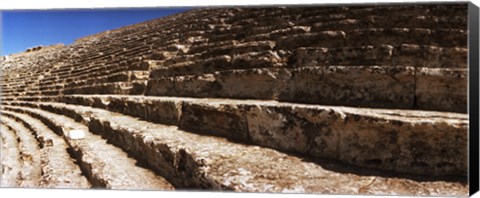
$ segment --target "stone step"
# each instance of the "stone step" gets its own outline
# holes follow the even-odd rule
[[[6,96],[2,95],[2,101],[54,101],[59,97],[57,96],[22,96],[18,97],[10,96]]]
[[[410,13],[406,10],[392,10],[381,13],[380,9],[373,9],[369,8],[363,9],[352,9],[346,7],[345,11],[339,12],[334,12],[323,14],[314,11],[309,13],[302,13],[300,17],[299,17],[290,21],[295,21],[295,24],[300,25],[314,24],[316,22],[326,22],[350,19],[355,19],[360,20],[367,19],[370,25],[378,25],[376,26],[386,25],[383,27],[398,27],[403,25],[411,27],[428,27],[432,28],[443,27],[439,25],[447,25],[446,27],[462,28],[467,29],[466,24],[464,21],[467,17],[467,10],[456,12],[458,13],[438,14],[433,14],[425,10],[417,10],[416,13]],[[459,24],[452,25],[455,21]],[[390,24],[386,23],[391,20]]]
[[[25,95],[26,94],[22,93],[14,92],[16,93],[2,94],[2,96],[3,98],[5,94],[6,97],[21,97]]]
[[[18,145],[17,138],[14,132],[1,122],[0,127],[1,132],[0,135],[2,143],[1,148],[1,160],[0,162],[2,173],[0,177],[0,186],[9,188],[20,187],[21,182],[17,179],[19,175],[24,175],[21,173],[22,167],[22,162],[20,159],[20,151]]]
[[[301,25],[310,24],[314,21],[323,21],[339,19],[343,19],[351,17],[358,18],[366,18],[372,15],[388,17],[389,16],[396,16],[400,17],[409,16],[420,16],[425,15],[441,17],[450,17],[461,16],[466,18],[467,12],[467,6],[465,3],[456,10],[452,9],[451,7],[440,9],[433,6],[414,6],[382,5],[373,7],[371,6],[363,6],[357,7],[353,6],[323,7],[313,7],[283,8],[264,8],[256,10],[255,9],[247,8],[243,11],[238,12],[228,19],[227,18],[227,23],[231,23],[234,25],[265,26],[271,24],[272,22],[277,23],[282,20],[287,21],[291,21]],[[252,24],[251,21],[257,22]],[[385,13],[389,13],[389,15],[385,15]],[[257,20],[261,18],[261,21]]]
[[[410,109],[423,109],[467,113],[467,69],[457,68],[418,68],[403,66],[314,66],[310,67],[288,68],[265,68],[238,70],[229,70],[199,75],[191,75],[171,77],[150,78],[144,95],[155,96],[208,97],[248,99],[262,99],[328,105],[339,105],[369,107]],[[427,89],[434,83],[436,89]]]
[[[38,93],[36,94],[43,95],[58,95],[62,92],[59,90],[43,90],[45,91],[41,91]]]
[[[450,17],[452,16],[444,17],[446,16],[441,17],[428,15],[387,15],[389,16],[381,15],[374,15],[363,17],[354,17],[346,19],[331,20],[324,22],[314,22],[311,30],[312,32],[333,30],[349,30],[365,28],[412,28],[441,29],[445,28],[458,29],[467,29],[467,18],[465,12],[465,16],[458,16]]]
[[[74,82],[81,79],[82,80],[84,80],[86,78],[99,77],[107,75],[118,72],[127,71],[128,68],[123,66],[118,66],[116,67],[110,67],[98,68],[93,71],[87,72],[85,72],[81,74],[72,74],[64,79],[63,80],[64,82],[69,83]]]
[[[59,76],[62,78],[68,78],[73,76],[77,77],[86,76],[98,73],[100,73],[100,74],[106,71],[124,69],[125,69],[128,67],[120,66],[117,64],[103,64],[101,65],[100,65],[89,67],[85,69],[77,69],[73,70],[70,74],[67,74],[70,76]]]
[[[111,56],[105,56],[103,53],[103,51],[107,51],[111,50],[112,45],[111,47],[108,43],[107,45],[104,45],[103,48],[97,49],[97,51],[93,51],[92,54],[86,54],[86,56],[80,57],[81,61],[84,62],[104,62],[109,60],[113,57]],[[101,46],[100,44],[99,46]],[[99,52],[101,53],[98,53]]]
[[[53,68],[51,72],[49,72],[53,75],[60,75],[71,72],[74,68],[80,67],[81,65],[77,63],[78,64],[65,64],[59,67]]]
[[[127,116],[99,109],[54,103],[42,103],[37,105],[44,110],[37,110],[24,107],[8,107],[18,109],[24,109],[31,112],[46,114],[45,110],[71,116],[88,124],[90,130],[99,133],[114,144],[122,147],[132,155],[143,159],[176,186],[180,188],[199,189],[232,190],[246,192],[286,192],[343,194],[348,193],[371,194],[435,194],[462,195],[468,193],[468,189],[462,182],[449,180],[429,180],[423,177],[413,179],[403,174],[399,176],[377,175],[381,173],[365,173],[365,169],[346,166],[336,162],[326,161],[315,161],[286,154],[266,148],[234,143],[219,137],[203,136],[182,131],[175,127],[150,123]],[[409,183],[409,188],[400,188],[405,182]]]
[[[467,113],[468,106],[467,102],[468,98],[468,69],[452,69],[430,68],[417,68],[416,75],[415,105],[422,109],[433,110],[450,111],[463,113]]]
[[[119,54],[119,55],[127,57],[130,57],[142,55],[149,50],[150,50],[149,46],[140,45],[139,44],[139,43],[136,44],[139,46],[134,49],[126,51],[123,53]]]
[[[24,81],[20,81],[19,79],[13,79],[8,81],[6,80],[2,80],[2,91],[3,89],[14,88],[24,88],[26,86],[25,82],[26,82],[24,78]]]
[[[35,133],[36,137],[40,145],[40,156],[42,164],[42,178],[40,181],[40,187],[45,188],[90,188],[90,184],[82,174],[80,167],[75,164],[74,160],[72,160],[67,152],[68,147],[62,138],[49,129],[48,127],[39,121],[27,115],[8,111],[2,111],[2,115],[12,118],[26,126],[30,130]]]
[[[20,81],[20,79],[13,79],[9,81],[5,81],[1,82],[5,85],[2,86],[8,86],[4,88],[7,88],[5,89],[12,88],[23,88],[27,86],[29,84],[25,83],[28,82],[25,78],[24,81]]]
[[[313,17],[324,18],[326,14],[331,14],[330,18],[334,18],[363,17],[371,15],[388,16],[420,16],[425,15],[442,17],[447,16],[461,16],[466,17],[468,9],[467,4],[459,4],[455,5],[451,4],[437,5],[414,5],[410,4],[408,5],[365,5],[353,6],[331,7],[319,8],[315,7],[311,7],[309,11],[304,11],[301,13],[303,18],[305,18],[309,16]]]
[[[301,153],[315,157],[335,159],[351,164],[373,168],[420,174],[445,175],[466,175],[467,165],[467,136],[468,116],[464,114],[428,111],[388,109],[373,109],[331,106],[296,104],[270,101],[219,99],[209,99],[107,95],[74,95],[54,98],[42,101],[56,101],[99,108],[132,116],[156,123],[179,126],[179,128],[199,133],[218,136],[245,143],[265,146],[283,151]],[[415,144],[420,139],[425,142],[421,144]],[[445,150],[452,152],[446,155]],[[400,156],[397,151],[403,151]]]
[[[2,125],[6,125],[9,130],[14,132],[17,138],[16,141],[18,142],[19,154],[19,158],[21,162],[21,166],[20,174],[16,177],[19,181],[19,186],[25,188],[36,188],[40,187],[40,181],[42,177],[41,163],[40,154],[38,143],[30,130],[20,123],[8,117],[1,115]]]
[[[23,86],[27,84],[34,82],[28,79],[24,79],[27,77],[21,78],[23,77],[19,77],[8,81],[4,81],[6,82],[11,86]]]
[[[71,82],[65,85],[66,88],[72,88],[80,86],[85,86],[102,83],[106,83],[121,82],[125,81],[142,80],[148,80],[149,74],[151,72],[143,71],[138,71],[132,70],[134,71],[122,71],[111,73],[107,75],[91,77],[87,79],[83,80],[79,80]]]
[[[99,136],[91,133],[88,127],[65,116],[48,112],[38,109],[23,107],[3,107],[7,110],[27,114],[35,118],[40,120],[57,134],[62,134],[73,154],[77,159],[79,164],[94,188],[101,188],[131,190],[147,189],[148,190],[173,190],[172,185],[163,178],[157,175],[153,172],[149,170],[136,165],[136,160],[128,157],[126,153],[119,148],[107,143],[107,141]],[[68,137],[68,133],[73,130],[80,130],[84,133],[84,137],[80,139],[75,139]]]
[[[28,89],[32,90],[33,89],[40,90],[44,90],[47,88],[57,88],[59,89],[64,87],[65,85],[64,81],[59,79],[59,80],[44,81],[33,83],[29,85]]]
[[[127,70],[127,67],[123,67],[118,65],[116,66],[107,66],[92,68],[92,70],[90,70],[79,72],[75,72],[77,71],[67,73],[60,75],[53,79],[45,79],[44,81],[40,82],[39,86],[46,86],[54,84],[63,83],[70,83],[78,81],[80,79],[82,80],[86,78],[90,78],[107,75],[117,72],[119,72]]]
[[[303,26],[308,28],[311,32],[339,30],[343,31],[366,28],[419,28],[436,29],[440,28],[467,29],[467,22],[466,11],[464,16],[444,16],[420,15],[390,15],[380,14],[382,15],[350,16],[349,14],[341,15],[341,17],[335,18],[330,18],[324,15],[320,15],[309,18],[300,17],[299,19],[292,19],[279,21],[262,19],[262,21],[258,21],[247,23],[250,25],[244,25],[232,26],[230,33],[235,33],[235,30],[240,30],[248,35],[254,35],[263,34],[288,28],[301,27]],[[274,24],[265,24],[262,22],[271,23],[274,21]],[[257,20],[260,16],[256,16]]]
[[[283,21],[272,24],[260,25],[256,22],[251,21],[246,23],[251,25],[233,25],[230,29],[229,33],[233,34],[244,35],[241,37],[248,38],[252,35],[260,35],[265,34],[276,31],[280,31],[284,30],[289,29],[289,28],[293,30],[296,25],[289,21]]]
[[[65,88],[65,84],[61,83],[55,83],[57,84],[53,84],[48,86],[44,85],[46,86],[37,86],[35,87],[39,89],[38,90],[42,92],[46,91],[57,90],[55,91],[61,90]]]
[[[52,75],[57,76],[60,78],[64,78],[67,77],[72,74],[77,74],[93,68],[100,67],[100,65],[92,64],[88,64],[90,65],[77,65],[79,66],[72,65],[68,65],[64,67],[69,69],[68,70],[64,69],[66,70],[61,69],[52,71]],[[47,79],[46,79],[44,80],[49,80]]]
[[[403,44],[399,46],[384,45],[335,48],[300,48],[294,51],[293,55],[289,57],[289,66],[301,67],[302,66],[310,66],[349,65],[375,65],[390,66],[403,65],[419,67],[442,68],[467,68],[467,62],[468,50],[465,48],[446,48],[431,46],[423,46],[411,44]]]
[[[334,31],[310,32],[272,38],[278,38],[276,41],[277,45],[276,49],[280,49],[284,50],[291,49],[295,49],[301,47],[324,47],[329,48],[333,47],[354,46],[375,45],[380,43],[386,45],[399,46],[403,44],[432,45],[442,47],[458,47],[467,48],[467,30],[451,29],[438,29],[408,28],[367,28],[365,29],[358,29],[346,31]],[[264,39],[272,36],[270,32]]]
[[[147,81],[143,80],[136,80],[128,82],[126,81],[122,82],[101,83],[70,88],[66,88],[60,92],[66,94],[129,94],[136,95],[144,93],[147,86]],[[52,90],[55,91],[57,90]]]
[[[230,54],[242,54],[250,52],[259,51],[272,50],[276,44],[272,41],[265,40],[267,41],[251,42],[244,42],[242,43],[233,41],[225,44],[222,44],[226,42],[216,42],[220,45],[212,45],[212,43],[205,43],[202,45],[195,45],[189,48],[188,53],[191,54],[201,54],[200,58],[209,58],[213,56],[219,55]]]
[[[188,75],[200,75],[206,73],[210,73],[218,71],[237,69],[258,68],[265,68],[281,66],[283,61],[275,51],[267,50],[269,51],[258,51],[241,54],[235,54],[221,55],[203,59],[199,57],[188,57],[184,58],[180,56],[176,56],[178,60],[174,60],[169,63],[169,60],[160,62],[154,61],[149,64],[152,69],[151,78]],[[173,64],[172,62],[178,62]]]
[[[433,45],[441,47],[460,47],[467,48],[468,30],[456,29],[439,29],[411,28],[369,28],[367,29],[361,29],[349,31],[346,31],[347,36],[345,41],[350,45],[357,46],[378,43],[383,43],[393,45],[400,45],[406,43],[421,45]]]
[[[4,94],[9,94],[17,92],[19,92],[23,91],[24,87],[23,89],[21,88],[12,88],[8,89],[2,89],[2,96],[6,95]]]
[[[348,66],[353,65],[360,65],[364,66],[373,65],[390,66],[403,65],[419,67],[446,68],[467,68],[467,58],[468,52],[466,48],[446,48],[431,46],[423,46],[407,44],[398,46],[383,45],[333,48],[318,48],[320,47],[300,48],[294,50],[287,60],[282,59],[277,51],[257,51],[248,53],[240,54],[235,53],[233,49],[230,52],[226,51],[221,55],[212,55],[205,57],[205,54],[178,55],[171,59],[164,61],[151,61],[150,66],[152,68],[152,78],[187,75],[197,75],[225,70],[268,67],[274,67],[285,63],[287,67],[319,66],[342,65]]]
[[[211,48],[214,48],[220,46],[226,46],[235,45],[239,43],[237,40],[233,40],[217,41],[213,42],[209,40],[208,42],[202,41],[198,42],[194,42],[192,46],[189,48],[188,53],[190,54],[194,54],[203,52],[207,51]]]

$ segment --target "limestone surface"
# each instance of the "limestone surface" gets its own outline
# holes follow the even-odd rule
[[[159,190],[205,190],[250,192],[405,195],[466,196],[468,192],[468,63],[468,3],[456,2],[420,4],[309,6],[200,8],[80,38],[70,45],[39,46],[0,58],[1,78],[1,186],[16,187],[136,189]]]

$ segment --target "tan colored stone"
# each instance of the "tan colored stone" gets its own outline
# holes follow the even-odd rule
[[[468,72],[466,68],[418,68],[416,72],[416,107],[423,109],[427,109],[465,113],[467,112],[468,102],[467,104],[468,97],[467,93],[468,83]]]

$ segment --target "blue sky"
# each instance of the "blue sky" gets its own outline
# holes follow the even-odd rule
[[[1,45],[0,54],[1,56],[25,51],[28,48],[40,45],[48,45],[62,43],[67,45],[72,43],[78,38],[107,30],[115,29],[123,26],[137,23],[152,19],[170,15],[187,10],[187,8],[146,8],[140,9],[96,9],[74,10],[57,10],[1,11],[1,39],[0,43]]]

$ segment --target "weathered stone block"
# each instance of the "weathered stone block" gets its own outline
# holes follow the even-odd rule
[[[266,106],[250,106],[246,108],[249,135],[253,143],[281,150],[305,153],[318,157],[336,159],[361,166],[421,174],[445,175],[465,175],[467,164],[467,129],[468,121],[464,115],[414,111],[375,110],[319,106],[311,107],[281,104],[281,105],[270,104]]]
[[[322,66],[330,66],[343,65],[347,66],[352,65],[358,66],[381,65],[386,65],[384,66],[392,65],[393,46],[385,45],[373,46],[369,45],[367,46],[353,47],[331,48],[298,48],[293,55],[289,57],[289,67]]]
[[[418,68],[416,74],[416,89],[415,93],[416,99],[416,107],[423,109],[446,111],[465,113],[467,112],[467,104],[468,96],[467,98],[468,78],[468,73],[467,69],[457,68]]]
[[[277,49],[295,49],[299,47],[336,47],[345,46],[345,40],[346,36],[345,32],[341,31],[322,31],[324,32],[306,33],[293,35],[280,37],[277,41]]]
[[[145,95],[153,95],[157,96],[168,95],[174,88],[174,78],[164,78],[160,79],[150,79],[148,82],[146,90]]]
[[[256,144],[273,148],[285,151],[292,151],[302,153],[308,153],[311,146],[310,144],[313,139],[311,139],[311,123],[297,118],[292,112],[292,107],[278,107],[254,105],[245,107],[248,126],[248,131],[251,142]],[[322,152],[323,150],[327,150],[332,148],[322,149],[320,156],[335,158],[335,153]]]
[[[456,31],[452,30],[452,31],[440,29],[412,28],[366,28],[364,29],[357,29],[349,31],[346,31],[346,43],[350,46],[355,46],[379,44],[386,44],[394,46],[398,46],[407,43],[412,43],[422,45],[433,45],[443,47],[466,47],[467,45],[466,39],[467,35],[465,31],[461,30]],[[444,38],[448,34],[448,39]]]
[[[135,95],[141,95],[145,92],[147,85],[147,80],[135,80],[133,81],[132,82],[132,87],[128,94]]]
[[[331,67],[304,67],[291,70],[291,76],[284,84],[284,86],[279,94],[279,100],[286,101],[320,104],[333,105],[361,106],[392,108],[410,108],[413,106],[414,82],[414,69],[410,67],[368,66],[333,66]]]
[[[148,99],[144,99],[143,103],[146,109],[146,115],[145,119],[155,122],[160,123],[172,125],[179,125],[180,117],[182,113],[182,102],[178,100],[164,100]]]
[[[429,46],[410,44],[404,44],[395,49],[394,63],[398,65],[410,66],[419,67],[442,68],[467,68],[467,48],[461,48],[457,47],[451,48],[445,48],[433,46]]]
[[[144,118],[144,120],[147,116],[147,110],[146,106],[143,101],[145,100],[136,97],[135,98],[131,98],[127,99],[126,98],[122,98],[123,108],[125,114],[130,115],[135,117]]]
[[[216,92],[217,96],[228,98],[244,98],[267,99],[273,99],[277,98],[278,89],[281,84],[282,78],[288,77],[288,74],[279,72],[274,70],[266,69],[253,69],[251,70],[234,70],[228,71],[218,72],[214,74],[214,78],[217,83],[219,88]]]
[[[331,67],[306,67],[291,69],[279,69],[271,68],[223,71],[210,74],[195,76],[182,76],[150,80],[147,90],[147,95],[168,96],[213,97],[236,98],[271,99],[277,99],[282,101],[301,102],[319,104],[364,106],[373,107],[412,108],[414,101],[414,72],[412,67],[366,66],[333,66]]]
[[[419,174],[455,174],[462,175],[466,174],[467,154],[467,128],[468,122],[465,118],[459,119],[450,119],[447,115],[439,113],[438,118],[432,119],[431,115],[427,116],[421,112],[412,112],[412,114],[400,115],[388,112],[377,114],[362,114],[355,112],[347,112],[342,120],[332,127],[334,132],[338,134],[341,138],[338,150],[340,160],[368,167],[378,167],[383,169],[387,169],[401,171],[407,171]]]
[[[182,106],[182,113],[179,125],[180,128],[188,131],[192,131],[224,137],[234,140],[244,142],[248,141],[247,127],[246,120],[242,113],[237,108],[239,107],[232,105],[207,105],[184,102]]]

